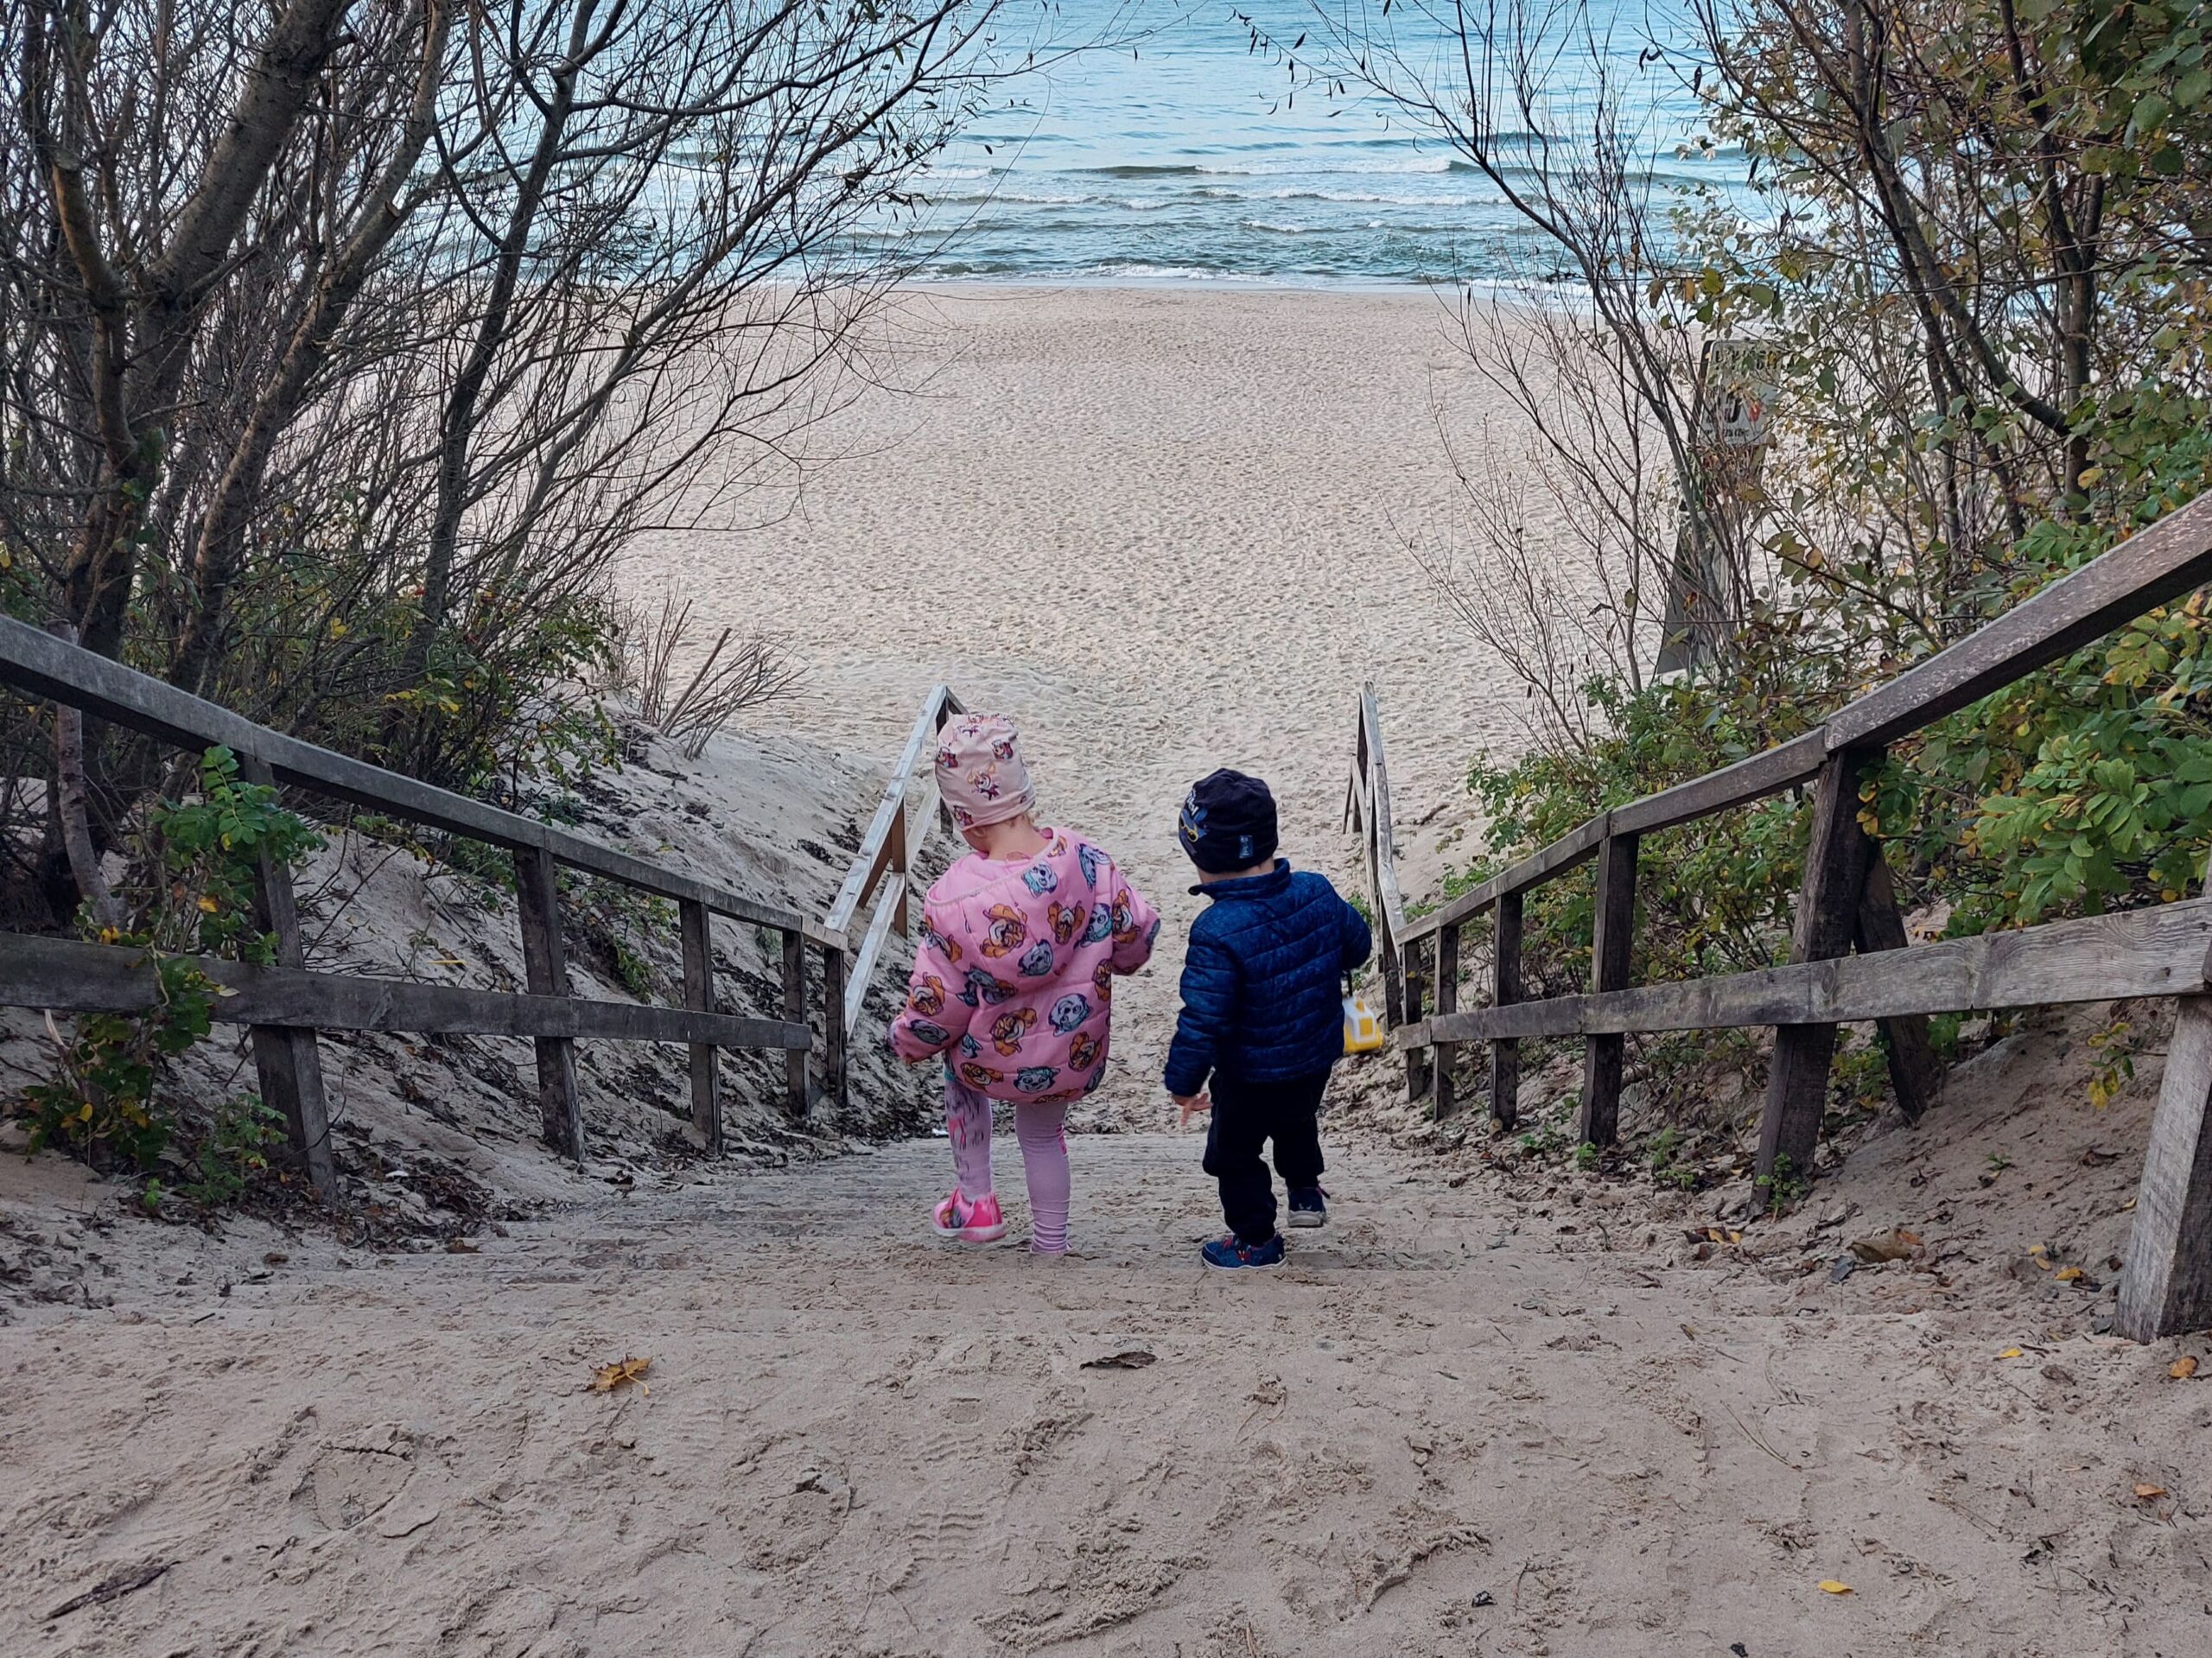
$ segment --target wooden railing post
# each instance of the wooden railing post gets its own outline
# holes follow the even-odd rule
[[[1592,989],[1595,994],[1627,988],[1629,985],[1639,836],[1635,834],[1607,834],[1599,846],[1593,913]],[[1577,1131],[1578,1142],[1607,1147],[1616,1142],[1625,1038],[1612,1032],[1586,1038],[1583,1088]]]
[[[1879,749],[1855,748],[1832,754],[1822,765],[1815,786],[1811,830],[1793,932],[1791,959],[1796,963],[1832,959],[1847,954],[1858,928],[1873,847],[1859,822],[1860,780],[1880,756]],[[1824,1110],[1837,1029],[1832,1023],[1777,1026],[1754,1173],[1771,1188],[1783,1180],[1809,1179]]]
[[[1423,1017],[1425,982],[1419,959],[1420,944],[1417,941],[1406,946],[1403,956],[1395,957],[1399,963],[1397,980],[1401,988],[1399,1013],[1391,1016],[1392,1026],[1418,1024]],[[1433,1083],[1434,1049],[1412,1048],[1406,1052],[1408,1101],[1417,1103],[1428,1096]],[[1387,919],[1379,911],[1376,928],[1378,939],[1378,955],[1389,947]]]
[[[785,1020],[805,1025],[805,937],[798,928],[788,928],[782,933],[782,1013]],[[808,1111],[809,1051],[805,1046],[786,1051],[786,1109],[793,1121],[804,1120]]]
[[[293,1026],[253,1026],[251,1039],[263,1104],[284,1116],[291,1153],[318,1196],[327,1202],[336,1197],[337,1184],[317,1037],[314,1030]],[[257,858],[253,885],[257,929],[274,936],[276,964],[281,968],[303,969],[304,951],[289,867],[264,851]],[[239,756],[240,772],[247,783],[274,788],[275,779],[268,763],[248,754]]]
[[[680,901],[679,910],[683,969],[684,1005],[696,1012],[716,1012],[709,911],[702,903],[688,899]],[[708,1155],[719,1158],[724,1147],[718,1083],[718,1050],[711,1044],[689,1044],[690,1074],[693,1129]]]
[[[1516,891],[1501,894],[1496,905],[1493,1006],[1501,1007],[1522,999],[1522,894]],[[1516,1122],[1520,1072],[1518,1039],[1495,1039],[1491,1045],[1490,1114],[1496,1127],[1509,1131]]]
[[[909,901],[911,883],[908,880],[909,864],[906,802],[902,797],[899,815],[892,824],[888,842],[890,874],[900,882],[894,916],[894,924],[901,937],[910,937]]]
[[[2138,1192],[2125,1267],[2119,1280],[2116,1331],[2126,1337],[2142,1342],[2212,1324],[2212,994],[2177,997],[2176,1018]]]
[[[824,946],[822,951],[823,988],[825,1057],[825,1091],[840,1121],[849,1103],[849,1057],[845,1007],[848,959],[844,951],[833,946]]]
[[[1942,1094],[1945,1070],[1931,1046],[1926,1014],[1908,1014],[1879,1020],[1893,1091],[1906,1120],[1916,1122]],[[1854,943],[1860,955],[1906,948],[1909,941],[1895,894],[1892,877],[1878,842],[1870,848],[1867,870],[1855,924]]]
[[[1457,1012],[1459,966],[1460,929],[1457,924],[1449,924],[1440,928],[1435,937],[1435,1010],[1440,1016]],[[1457,1045],[1441,1041],[1432,1047],[1432,1063],[1433,1072],[1433,1115],[1440,1120],[1451,1115],[1456,1107],[1456,1081],[1454,1074]]]
[[[536,995],[563,996],[569,995],[558,905],[556,862],[548,850],[526,847],[513,853],[528,991]],[[585,1151],[573,1040],[557,1038],[534,1038],[543,1136],[548,1147],[581,1164]]]

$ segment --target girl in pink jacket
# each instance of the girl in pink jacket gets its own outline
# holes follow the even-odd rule
[[[944,1056],[947,1123],[957,1184],[934,1211],[938,1235],[972,1242],[992,1242],[1007,1232],[991,1178],[992,1102],[1012,1101],[1030,1200],[1034,1253],[1065,1254],[1071,1184],[1064,1125],[1067,1104],[1099,1087],[1108,1062],[1112,978],[1133,973],[1148,960],[1160,919],[1103,851],[1070,830],[1039,826],[1033,819],[1034,794],[1012,723],[999,715],[963,715],[941,730],[934,764],[941,792],[972,853],[954,864],[928,892],[906,1007],[889,1027],[892,1049],[909,1064]]]

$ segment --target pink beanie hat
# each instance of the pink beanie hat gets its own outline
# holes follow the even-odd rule
[[[1013,819],[1033,809],[1036,796],[1027,768],[1019,753],[1017,729],[1004,715],[966,714],[940,729],[935,764],[940,791],[959,828],[985,827]]]

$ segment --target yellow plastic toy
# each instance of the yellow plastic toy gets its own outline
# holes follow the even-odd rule
[[[1363,997],[1349,992],[1343,1000],[1344,1027],[1344,1051],[1349,1054],[1377,1051],[1387,1046],[1387,1035],[1382,1021]]]

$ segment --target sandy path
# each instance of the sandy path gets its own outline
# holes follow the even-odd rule
[[[2116,1440],[2107,1407],[2151,1356],[2075,1338],[2051,1350],[2068,1386],[1986,1360],[2013,1324],[1969,1313],[1866,1316],[1884,1289],[1791,1290],[1739,1265],[1691,1263],[1674,1228],[1647,1236],[1633,1196],[1599,1186],[1531,1208],[1378,1153],[1338,1153],[1335,1222],[1272,1278],[1228,1280],[1198,1267],[1191,1244],[1215,1224],[1193,1139],[1128,1136],[1077,1142],[1080,1259],[1043,1265],[1009,1248],[957,1254],[913,1238],[913,1221],[943,1179],[941,1144],[581,1205],[467,1255],[344,1260],[323,1244],[223,1296],[208,1272],[125,1295],[121,1316],[2,1329],[0,1532],[10,1561],[0,1646],[54,1654],[763,1655],[1003,1653],[1758,1655],[2180,1653],[2197,1647],[2207,1586],[2195,1529],[2126,1495],[2187,1437],[2194,1407],[2155,1393]],[[652,1357],[651,1396],[579,1392],[590,1363],[627,1350]],[[118,1571],[173,1561],[149,1587],[53,1620],[41,1616]],[[1128,1349],[1158,1356],[1139,1371],[1081,1368]],[[100,1388],[51,1388],[57,1369]]]
[[[648,596],[673,577],[724,620],[772,626],[809,661],[813,694],[772,721],[882,760],[895,753],[929,684],[949,682],[974,706],[1007,709],[1027,729],[1046,809],[1099,836],[1168,914],[1168,962],[1125,1000],[1116,1045],[1127,1066],[1114,1091],[1128,1110],[1150,1109],[1192,900],[1173,823],[1188,783],[1220,764],[1265,774],[1281,800],[1287,854],[1342,877],[1351,845],[1338,831],[1357,686],[1372,678],[1382,692],[1406,840],[1421,816],[1459,806],[1466,759],[1479,748],[1521,746],[1520,700],[1426,591],[1402,537],[1447,534],[1454,484],[1432,418],[1432,396],[1445,400],[1462,438],[1479,432],[1496,400],[1446,341],[1444,306],[1428,294],[1114,289],[995,290],[947,287],[916,298],[890,375],[918,395],[869,394],[812,441],[854,454],[815,476],[793,516],[760,530],[662,536],[640,552],[624,579]]]

